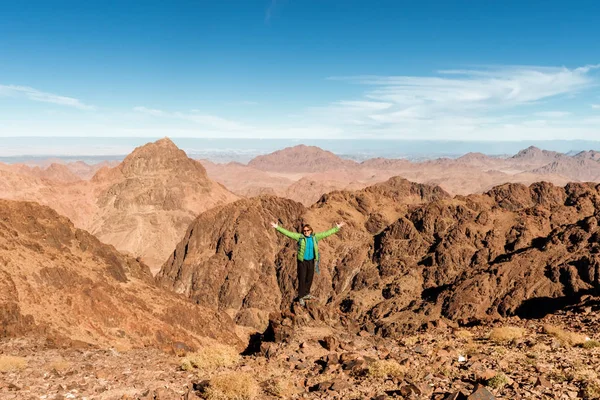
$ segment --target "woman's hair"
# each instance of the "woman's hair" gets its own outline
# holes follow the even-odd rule
[[[305,231],[303,230],[308,229],[312,232],[314,232],[312,228],[309,224],[304,224],[302,230]]]

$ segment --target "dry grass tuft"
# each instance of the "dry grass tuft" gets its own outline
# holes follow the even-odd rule
[[[181,366],[182,369],[187,371],[196,368],[204,371],[209,370],[213,370],[222,367],[229,367],[238,363],[240,359],[240,355],[236,349],[230,346],[217,344],[219,345],[215,345],[201,348],[196,352],[188,355],[182,359]]]
[[[257,383],[251,375],[243,373],[230,373],[214,377],[210,382],[204,393],[206,400],[251,400],[257,397],[259,393],[259,387]]]
[[[407,374],[408,368],[405,366],[400,365],[397,361],[393,360],[378,360],[368,365],[368,376],[375,378],[382,378],[395,377],[400,378]]]
[[[600,398],[600,381],[597,380],[593,381],[586,381],[583,387],[583,399],[588,400],[599,400]]]
[[[491,332],[488,339],[496,343],[506,343],[513,342],[518,339],[522,338],[525,334],[525,330],[521,328],[517,327],[497,327],[499,328],[494,328]]]
[[[26,359],[22,357],[8,356],[2,355],[0,358],[0,372],[6,372],[20,370],[25,368],[27,364]]]
[[[48,370],[53,371],[59,374],[63,374],[72,367],[72,363],[69,362],[61,359],[60,359],[53,361],[47,365]]]
[[[558,339],[560,343],[564,346],[568,346],[583,345],[586,341],[586,336],[576,333],[567,331],[555,326],[549,325],[543,325],[543,332],[549,335],[553,336]]]
[[[280,398],[290,398],[296,393],[296,389],[293,383],[288,379],[284,377],[275,377],[277,378],[272,378],[262,383],[263,390],[266,394]]]
[[[588,340],[583,342],[580,346],[586,349],[590,349],[600,347],[600,342],[599,342],[595,340]]]
[[[454,331],[454,333],[455,337],[459,339],[468,340],[472,339],[474,335],[469,331],[464,329],[460,329],[462,330],[458,330]]]

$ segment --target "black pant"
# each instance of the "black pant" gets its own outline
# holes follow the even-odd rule
[[[304,260],[302,261],[298,260],[297,264],[298,286],[298,299],[310,294],[314,273],[315,265],[315,259],[311,260]]]

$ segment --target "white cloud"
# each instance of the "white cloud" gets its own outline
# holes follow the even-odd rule
[[[133,108],[134,111],[154,116],[164,116],[165,114],[162,110],[154,109],[147,108],[142,106],[138,106]]]
[[[88,105],[75,98],[68,97],[40,91],[31,87],[12,85],[0,85],[0,96],[13,97],[20,97],[35,101],[55,104],[59,105],[72,107],[83,110],[94,110],[95,106]]]
[[[216,116],[204,114],[202,114],[197,110],[193,110],[189,113],[177,112],[167,112],[162,110],[146,108],[142,106],[138,106],[133,108],[134,111],[150,115],[156,117],[162,117],[171,118],[190,121],[199,124],[216,129],[226,131],[237,131],[249,128],[234,121],[233,121]]]
[[[592,107],[594,109],[600,109],[600,104],[593,104]]]
[[[560,118],[570,116],[571,114],[570,112],[558,111],[545,111],[543,112],[537,112],[532,115],[534,115],[539,117],[552,118]]]
[[[312,112],[315,117],[322,118],[332,125],[343,126],[349,136],[360,135],[378,138],[435,139],[481,139],[508,140],[529,139],[528,135],[537,137],[541,132],[541,127],[556,135],[562,130],[562,138],[571,138],[578,133],[560,124],[577,120],[570,112],[548,109],[547,103],[562,107],[579,105],[577,95],[598,85],[593,71],[600,68],[600,64],[570,69],[563,67],[507,66],[460,70],[443,70],[432,76],[357,76],[328,78],[366,87],[361,97],[339,100]],[[579,137],[600,139],[598,132],[587,128],[580,131]]]

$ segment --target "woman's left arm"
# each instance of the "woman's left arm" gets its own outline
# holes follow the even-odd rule
[[[339,232],[340,228],[346,224],[342,222],[337,224],[336,225],[336,226],[326,231],[318,233],[315,234],[316,239],[319,240],[323,239],[338,232]]]

